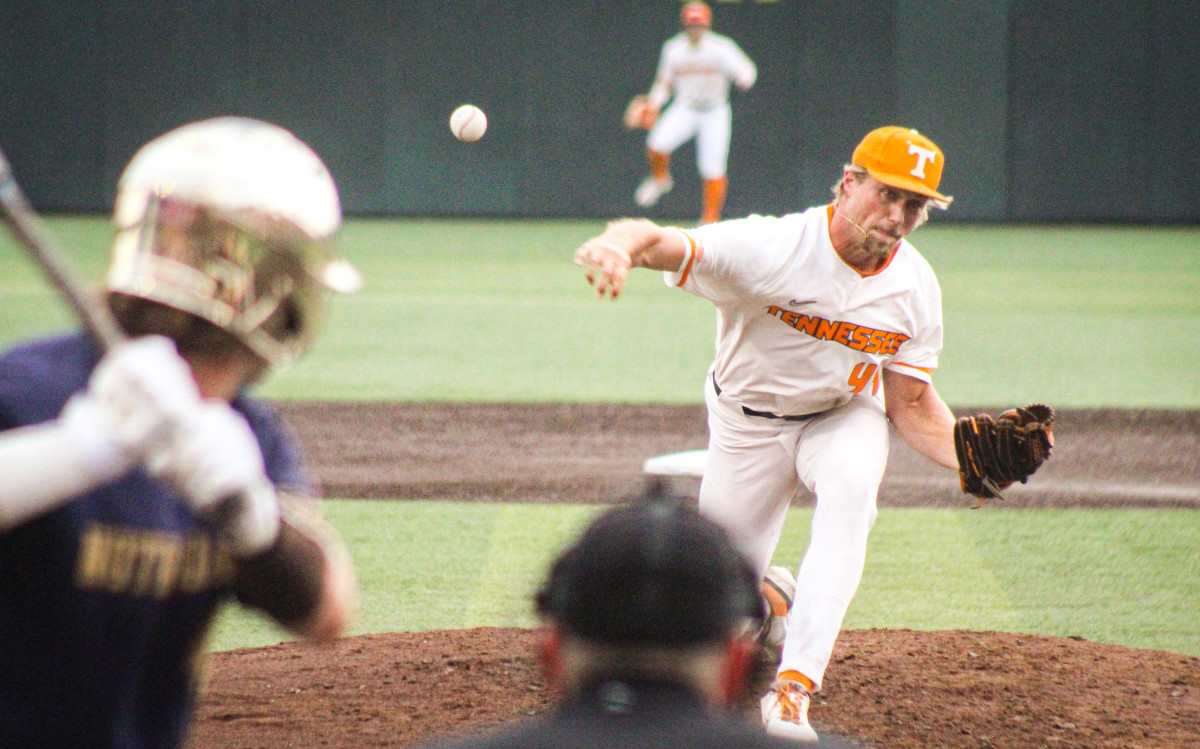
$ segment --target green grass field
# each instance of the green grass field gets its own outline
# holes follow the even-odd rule
[[[707,303],[664,287],[656,274],[638,271],[618,303],[597,301],[570,259],[575,246],[602,228],[600,221],[489,221],[356,219],[344,231],[343,248],[368,279],[362,294],[333,300],[324,336],[304,361],[264,383],[259,394],[273,399],[699,403],[703,375],[712,354],[713,311]],[[921,229],[913,238],[939,274],[944,298],[946,349],[935,383],[950,405],[993,406],[1043,400],[1061,408],[1200,408],[1200,228],[932,226]],[[1006,510],[885,509],[873,533],[866,574],[845,626],[990,629],[1060,635],[1200,655],[1200,515],[1182,510]],[[328,502],[329,517],[346,537],[357,562],[363,595],[358,633],[531,624],[529,596],[549,559],[596,507],[359,501],[344,497]],[[0,346],[71,324],[69,316],[32,265],[10,243],[0,242]],[[83,275],[94,281],[101,278],[109,232],[103,218],[61,216],[50,223]],[[214,650],[274,643],[285,636],[250,613],[229,609],[214,635]],[[795,565],[804,547],[811,511],[796,509],[791,514],[776,560]]]
[[[576,245],[602,228],[600,221],[358,220],[349,222],[341,244],[368,279],[362,293],[332,300],[325,333],[305,360],[265,383],[259,393],[271,398],[298,399],[700,403],[702,378],[712,356],[713,312],[709,303],[664,287],[658,274],[635,270],[628,289],[617,303],[597,301],[570,258]],[[943,292],[946,343],[935,384],[950,404],[1005,405],[1043,399],[1060,407],[1200,408],[1200,379],[1192,375],[1200,358],[1200,227],[1168,228],[1086,227],[1025,228],[934,226],[919,229],[913,239],[938,272]],[[69,316],[31,263],[6,242],[0,246],[0,345],[68,324]],[[82,274],[98,281],[106,260],[108,226],[99,218],[59,218],[51,225]]]
[[[1193,510],[1016,510],[971,512],[964,509],[883,509],[873,533],[863,582],[844,625],[848,628],[970,629],[1085,637],[1090,640],[1200,655],[1200,629],[1195,622],[1200,599],[1200,519]],[[532,626],[531,597],[553,555],[600,507],[337,500],[328,502],[328,516],[343,533],[355,559],[362,589],[362,612],[355,633],[464,628],[480,626]],[[216,650],[276,643],[290,638],[262,618],[229,608],[211,645]],[[806,544],[812,509],[793,508],[775,560],[796,566]]]

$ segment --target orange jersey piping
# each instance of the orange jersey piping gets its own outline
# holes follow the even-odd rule
[[[678,230],[687,244],[686,250],[687,254],[685,263],[680,275],[680,279],[676,285],[678,287],[682,287],[687,281],[697,256],[697,247],[693,238],[682,230]]]

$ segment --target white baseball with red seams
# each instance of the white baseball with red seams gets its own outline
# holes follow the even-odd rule
[[[456,109],[452,114],[450,120],[450,129],[458,140],[468,142],[475,142],[482,138],[487,129],[487,118],[483,111],[474,105],[464,104]]]

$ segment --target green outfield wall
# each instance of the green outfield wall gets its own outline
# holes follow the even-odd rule
[[[325,157],[341,186],[347,211],[353,214],[604,217],[635,212],[631,195],[643,172],[642,135],[623,131],[619,117],[629,97],[648,88],[661,42],[677,30],[677,0],[534,1],[404,0],[277,1],[7,0],[0,5],[0,139],[30,197],[44,211],[107,210],[119,170],[144,140],[185,121],[225,113],[267,118],[295,130]],[[714,2],[715,29],[736,38],[760,66],[760,81],[750,92],[736,95],[728,215],[781,212],[822,200],[859,137],[879,124],[916,126],[942,146],[949,160],[943,187],[957,198],[947,221],[1125,221],[1194,222],[1200,220],[1200,62],[1200,4],[1192,0],[838,0],[727,0]],[[676,158],[677,189],[654,209],[661,216],[688,216],[699,211],[693,149],[686,145]],[[489,114],[490,131],[477,145],[453,141],[445,121],[462,102],[476,103]]]

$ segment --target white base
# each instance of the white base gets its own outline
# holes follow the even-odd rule
[[[675,453],[658,456],[645,460],[643,466],[644,473],[655,475],[703,477],[707,460],[707,450],[702,449]]]

